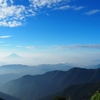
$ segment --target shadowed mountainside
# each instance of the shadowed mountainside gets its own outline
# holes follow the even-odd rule
[[[100,82],[96,82],[98,83],[89,83],[78,85],[73,85],[68,87],[62,91],[58,93],[54,94],[50,96],[45,97],[45,98],[39,100],[53,100],[55,96],[64,97],[68,100],[69,100],[68,98],[70,98],[70,99],[71,100],[90,100],[90,99],[92,96],[93,95],[97,92],[95,91],[100,91]]]
[[[61,91],[71,85],[84,84],[88,82],[99,82],[100,80],[100,69],[93,69],[77,68],[73,68],[67,71],[56,71],[48,72],[42,75],[37,75],[33,76],[29,75],[24,76],[18,79],[17,79],[5,84],[2,88],[2,90],[3,92],[17,97],[22,99],[23,100],[29,100],[33,99],[38,100],[39,98],[43,98],[44,97]]]

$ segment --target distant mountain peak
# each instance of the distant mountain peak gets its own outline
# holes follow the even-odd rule
[[[21,58],[21,56],[17,55],[19,54],[13,53],[9,55],[5,58]]]

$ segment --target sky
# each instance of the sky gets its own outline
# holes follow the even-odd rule
[[[0,64],[17,63],[25,64],[29,65],[42,64],[49,64],[64,63],[84,65],[99,63],[100,59],[100,6],[100,0],[0,0]],[[9,55],[13,53],[16,53],[22,57],[22,59],[18,60],[4,59]]]

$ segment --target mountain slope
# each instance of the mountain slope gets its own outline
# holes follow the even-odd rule
[[[96,83],[89,83],[78,85],[73,85],[68,87],[62,91],[56,94],[54,94],[50,96],[48,96],[44,98],[40,99],[41,100],[53,100],[55,96],[65,97],[66,99],[70,98],[72,100],[90,100],[91,96],[95,94],[96,91],[100,91],[100,82]]]
[[[8,73],[10,74],[4,74],[0,75],[0,88],[6,83],[12,80],[22,77],[22,75],[13,73]]]
[[[67,70],[72,67],[65,64],[59,64],[49,65],[51,64],[44,65],[46,64],[42,65],[34,66],[33,67],[25,65],[17,64],[13,64],[11,65],[6,65],[0,66],[0,87],[3,87],[1,86],[7,82],[11,81],[11,80],[19,78],[23,76],[24,75],[31,75],[42,74],[48,71],[55,70],[55,69],[60,70]]]
[[[3,86],[2,91],[9,94],[17,97],[22,99],[23,100],[32,100],[30,99],[39,100],[37,99],[42,98],[48,95],[49,95],[59,92],[67,87],[71,85],[79,84],[83,84],[89,82],[99,82],[100,80],[100,69],[91,69],[77,68],[73,68],[67,71],[56,71],[48,72],[42,75],[38,75],[34,76],[27,75],[21,78],[10,82],[4,85],[4,88]]]
[[[1,99],[6,100],[22,100],[15,97],[11,96],[7,94],[1,93],[0,91],[0,100],[3,100]]]

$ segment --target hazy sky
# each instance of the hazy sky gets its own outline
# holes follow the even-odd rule
[[[2,59],[6,56],[12,53],[16,53],[24,58],[22,62],[26,64],[30,64],[51,63],[73,63],[77,62],[82,63],[86,62],[88,63],[95,60],[99,61],[100,56],[100,0],[0,0],[0,58]],[[4,63],[4,59],[3,62],[1,59],[1,63]]]

